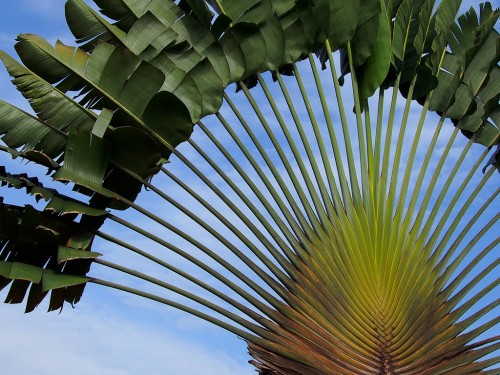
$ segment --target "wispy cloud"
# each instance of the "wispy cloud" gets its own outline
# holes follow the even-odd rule
[[[208,348],[200,338],[204,331],[209,331],[204,340],[215,340],[214,328],[200,322],[184,335],[174,333],[170,325],[162,324],[160,319],[150,322],[135,316],[127,315],[101,301],[94,299],[80,304],[78,308],[59,315],[55,313],[47,314],[39,310],[24,316],[18,306],[3,306],[0,312],[0,321],[2,321],[2,336],[5,344],[0,354],[2,373],[19,375],[38,374],[64,375],[70,373],[76,375],[83,374],[110,375],[135,374],[186,374],[217,375],[250,374],[254,371],[243,359],[233,358],[229,353],[229,348],[240,345],[242,354],[246,354],[244,342],[223,332],[217,331],[216,336],[218,343],[213,343]],[[171,323],[175,323],[177,316],[170,311]],[[179,326],[181,330],[185,320],[183,316]]]

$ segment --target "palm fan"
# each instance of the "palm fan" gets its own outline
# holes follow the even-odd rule
[[[498,189],[495,185],[499,163],[500,36],[494,28],[499,14],[488,2],[457,17],[461,1],[357,0],[213,0],[94,0],[100,12],[80,0],[66,2],[66,18],[79,46],[51,45],[36,35],[20,34],[15,47],[23,65],[5,53],[0,55],[15,85],[33,107],[33,115],[0,100],[0,126],[4,155],[29,160],[49,172],[55,188],[34,177],[0,168],[2,184],[33,196],[42,204],[21,206],[0,203],[0,289],[10,286],[6,303],[26,303],[26,312],[34,310],[50,292],[49,311],[78,302],[88,282],[141,296],[195,315],[243,338],[260,374],[498,374],[500,336],[494,334],[499,322],[498,235]]]

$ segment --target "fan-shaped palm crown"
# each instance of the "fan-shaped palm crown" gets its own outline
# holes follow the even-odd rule
[[[2,184],[25,191],[46,203],[45,208],[0,204],[0,289],[10,285],[6,303],[19,303],[26,299],[27,311],[33,310],[50,291],[50,310],[79,301],[87,282],[131,292],[192,313],[246,339],[255,366],[264,374],[453,374],[498,373],[500,337],[493,334],[498,321],[498,279],[492,276],[498,269],[498,214],[493,207],[499,190],[491,189],[499,163],[500,37],[494,27],[500,13],[487,3],[456,18],[461,1],[401,0],[178,0],[94,0],[100,13],[81,0],[67,0],[66,19],[79,47],[52,45],[36,35],[19,35],[15,48],[23,64],[4,53],[0,55],[17,88],[33,106],[33,115],[0,100],[1,150],[47,168],[54,181],[74,184],[74,192],[44,187],[38,179],[0,169]],[[111,245],[125,249],[179,276],[166,278],[136,271],[144,261],[127,266],[125,257],[114,263],[96,251]],[[131,275],[129,287],[89,273],[92,264]],[[109,223],[135,234],[143,246],[115,237]],[[136,198],[144,185],[156,199],[154,207]],[[171,297],[148,287],[150,283],[184,297]],[[133,223],[137,215],[163,230]],[[486,161],[488,150],[495,145],[497,151]],[[460,131],[470,140],[461,144]],[[237,94],[226,92],[235,83]],[[172,262],[173,253],[184,260]],[[478,152],[476,143],[487,147]]]

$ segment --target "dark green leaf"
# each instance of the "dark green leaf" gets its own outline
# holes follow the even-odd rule
[[[73,129],[69,135],[65,153],[65,158],[63,167],[54,174],[54,179],[59,180],[70,181],[74,183],[91,189],[106,194],[102,186],[109,158],[109,151],[104,140],[89,133],[81,131],[77,129]]]
[[[391,60],[391,53],[392,49],[391,44],[390,25],[383,1],[381,4],[382,8],[379,17],[379,26],[376,41],[372,53],[361,67],[359,76],[360,80],[360,95],[362,100],[371,96],[372,96],[375,91],[384,81],[389,71]]]
[[[94,259],[102,255],[102,254],[95,252],[81,250],[67,247],[63,246],[59,246],[57,256],[57,263],[61,263],[78,259]]]
[[[35,283],[40,283],[42,276],[42,269],[31,265],[17,262],[12,263],[3,261],[0,261],[0,275],[7,278],[14,280],[22,280],[29,281]]]
[[[115,43],[121,41],[125,37],[125,33],[117,27],[112,25],[99,15],[82,0],[67,0],[65,7],[65,12],[67,23],[73,34],[77,39],[77,43],[85,43],[81,48],[87,51],[92,50],[99,41],[110,42]]]
[[[332,51],[335,51],[346,45],[352,38],[358,25],[361,2],[360,0],[343,0],[341,1],[336,1],[330,2],[330,33],[328,39],[331,45]]]
[[[59,196],[53,196],[50,201],[45,208],[45,210],[52,212],[57,215],[78,214],[82,214],[90,216],[102,216],[106,214],[106,211],[93,208],[75,200],[65,199]]]
[[[88,282],[90,279],[86,277],[71,275],[66,274],[45,269],[43,272],[42,283],[42,290],[45,291],[79,285]]]
[[[113,112],[107,109],[102,109],[92,129],[92,135],[102,139],[111,121],[113,116]]]

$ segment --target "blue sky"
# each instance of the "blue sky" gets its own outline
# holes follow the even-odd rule
[[[43,306],[33,313],[24,316],[22,306],[0,305],[0,327],[4,341],[8,343],[0,353],[3,372],[7,374],[113,374],[213,374],[254,374],[253,367],[247,364],[246,344],[241,339],[207,323],[171,308],[121,293],[89,285],[81,302],[73,309],[67,307],[61,314],[44,312]],[[64,0],[19,0],[10,4],[0,15],[0,49],[13,55],[13,41],[18,33],[33,33],[41,35],[53,43],[57,39],[72,45],[72,37],[64,22]],[[27,104],[14,89],[4,69],[0,69],[0,92],[3,99],[27,109]],[[118,259],[133,265],[139,260],[132,256],[123,254],[117,247],[97,243],[93,250],[105,253],[110,259]],[[145,207],[154,207],[158,202],[147,195],[139,200]],[[180,227],[193,225],[180,214],[176,219]],[[155,275],[161,271],[146,264],[144,268]],[[112,233],[122,235],[117,227],[107,226]],[[149,242],[135,239],[137,245],[152,246]],[[152,225],[147,228],[160,234],[161,229]],[[204,186],[197,186],[203,194],[210,194]],[[476,2],[472,0],[464,3],[463,9]],[[15,200],[18,196],[9,191],[9,198]],[[2,155],[2,163],[13,164]],[[456,154],[463,146],[463,142],[456,146]],[[207,242],[216,246],[216,242],[208,238]],[[186,155],[191,155],[189,149],[185,148]],[[5,291],[0,293],[0,298],[4,298]],[[345,107],[350,108],[352,104],[348,103]],[[121,281],[120,275],[114,280]],[[168,278],[176,278],[169,273]],[[162,251],[154,248],[152,252]],[[107,277],[106,271],[100,271]]]

